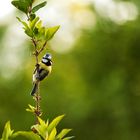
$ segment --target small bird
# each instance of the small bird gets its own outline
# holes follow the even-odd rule
[[[33,88],[31,92],[31,95],[34,96],[38,91],[38,83],[48,76],[51,72],[52,68],[52,58],[51,54],[48,53],[44,55],[41,61],[38,65],[38,69],[37,66],[35,70],[34,69],[33,78]]]

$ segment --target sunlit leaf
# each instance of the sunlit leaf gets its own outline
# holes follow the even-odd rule
[[[34,20],[30,21],[30,28],[33,30],[34,29],[37,22],[39,21],[39,17],[36,17]]]
[[[8,121],[5,125],[4,130],[2,134],[2,140],[8,140],[9,138],[10,137],[11,137],[14,131],[12,129],[11,131],[10,121]]]
[[[38,118],[39,124],[42,126],[48,127],[47,126],[44,120],[42,120],[39,116]]]
[[[48,138],[49,139],[44,139],[47,140],[55,140],[55,137],[57,133],[56,128],[53,128],[53,129],[50,134]]]
[[[32,12],[34,13],[40,9],[41,8],[43,7],[48,3],[45,1],[41,3],[34,7],[33,6]]]
[[[14,133],[12,137],[12,138],[21,137],[21,136],[27,139],[32,140],[43,140],[40,138],[41,137],[36,134],[30,131],[31,132],[23,131],[19,131],[15,133]]]
[[[28,106],[30,107],[26,109],[26,111],[34,113],[36,109],[33,105],[32,107],[30,104]]]
[[[26,35],[30,36],[28,37],[33,37],[33,32],[30,30],[25,30]]]
[[[51,27],[46,29],[45,34],[46,40],[50,40],[58,30],[60,27],[61,26],[54,26],[56,27]]]
[[[40,20],[36,25],[37,28],[41,28],[42,26],[42,21]]]
[[[62,119],[63,119],[64,115],[63,115],[56,117],[49,125],[47,130],[48,130],[49,135],[50,133],[59,123]]]
[[[31,127],[34,128],[39,134],[40,135],[45,139],[48,134],[47,131],[48,123],[44,123],[46,122],[44,121],[40,118],[38,117],[39,124],[37,124]]]
[[[27,23],[23,21],[18,17],[15,18],[17,18],[19,22],[21,22],[26,29],[29,29],[29,27]]]
[[[38,28],[38,32],[37,36],[36,36],[38,40],[45,40],[45,27],[40,27],[42,28]]]
[[[58,139],[61,139],[71,131],[71,129],[63,129],[57,136]]]
[[[71,137],[66,137],[61,140],[69,140],[75,137],[73,136],[69,136]]]
[[[24,28],[22,29],[24,29],[26,34],[30,37],[33,37],[33,32],[29,27],[27,23],[23,21],[18,17],[17,18],[19,21],[20,22],[23,24]],[[28,109],[28,111],[29,111],[29,110]]]

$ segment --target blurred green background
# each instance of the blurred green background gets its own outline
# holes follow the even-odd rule
[[[65,118],[59,126],[59,128],[66,127],[73,128],[72,135],[74,135],[76,140],[140,140],[140,0],[113,0],[79,0],[75,1],[67,0],[48,0],[48,6],[38,13],[47,25],[61,25],[61,29],[50,43],[47,50],[52,53],[54,62],[53,67],[53,71],[46,81],[42,82],[41,87],[42,100],[41,105],[43,112],[43,120],[49,118],[50,120],[59,115],[66,114]],[[10,4],[10,0],[5,0],[5,2],[1,2],[0,21],[0,106],[0,132],[2,133],[4,125],[10,119],[13,130],[29,130],[31,125],[33,125],[35,121],[33,115],[25,111],[28,105],[29,104],[34,105],[34,101],[30,95],[30,91],[32,87],[32,74],[35,62],[32,53],[31,41],[25,36],[22,30],[22,27],[15,18],[17,15],[24,18],[24,15],[15,10]],[[9,10],[9,13],[4,12]]]

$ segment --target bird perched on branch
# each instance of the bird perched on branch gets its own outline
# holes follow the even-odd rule
[[[33,74],[33,88],[31,92],[31,95],[34,96],[38,91],[38,86],[39,82],[43,80],[45,78],[51,73],[52,67],[52,59],[51,61],[52,57],[51,54],[48,53],[44,55],[40,63],[36,65],[36,67]]]

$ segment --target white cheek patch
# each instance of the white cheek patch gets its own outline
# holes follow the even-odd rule
[[[51,60],[51,56],[50,56],[47,58]]]
[[[46,59],[42,59],[43,62],[46,63],[49,61]]]

